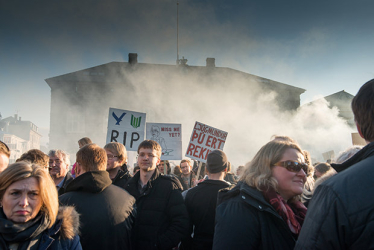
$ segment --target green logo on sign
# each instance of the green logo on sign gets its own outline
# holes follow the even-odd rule
[[[140,125],[141,121],[141,117],[135,118],[132,114],[131,117],[131,124],[134,128],[138,128]]]

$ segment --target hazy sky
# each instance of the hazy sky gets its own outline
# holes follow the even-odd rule
[[[207,57],[215,57],[217,67],[228,67],[302,88],[308,90],[302,96],[302,103],[308,102],[319,96],[325,96],[344,90],[354,95],[363,83],[374,77],[374,34],[373,29],[374,17],[372,13],[374,2],[368,0],[356,1],[335,0],[297,1],[277,1],[273,0],[241,1],[195,1],[179,0],[179,55],[188,59],[188,64],[204,66]],[[0,0],[0,112],[4,118],[17,112],[25,120],[30,120],[40,127],[49,128],[50,90],[44,79],[114,61],[127,61],[128,52],[138,52],[138,61],[145,63],[175,64],[176,56],[176,1],[168,0],[118,0],[40,1]]]

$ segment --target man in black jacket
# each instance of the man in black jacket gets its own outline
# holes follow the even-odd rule
[[[94,249],[107,250],[119,249],[123,250],[131,248],[131,231],[134,218],[134,212],[133,207],[136,200],[123,189],[117,186],[113,185],[106,168],[107,164],[107,156],[105,150],[94,144],[88,144],[81,148],[77,153],[76,178],[67,186],[65,194],[59,197],[61,204],[74,206],[77,211],[80,215],[80,220],[81,224],[80,233],[81,244],[83,249]]]
[[[188,216],[181,193],[181,184],[175,177],[162,175],[157,169],[157,165],[159,164],[161,155],[161,147],[156,141],[150,140],[145,140],[138,146],[138,164],[140,169],[127,184],[126,190],[136,198],[137,214],[133,230],[133,241],[134,249],[142,250],[153,249],[171,249],[177,246],[183,237],[186,237],[188,226]]]
[[[374,228],[374,198],[373,200],[374,187],[373,183],[374,177],[374,79],[362,86],[357,94],[352,101],[352,108],[359,134],[369,143],[351,158],[342,164],[332,166],[339,171],[344,170],[323,183],[319,185],[308,207],[308,211],[295,249],[374,249],[374,240],[373,236]]]
[[[127,182],[133,176],[129,172],[127,166],[127,152],[125,147],[122,143],[116,142],[110,142],[104,146],[107,156],[107,172],[108,172],[113,184],[124,189]]]
[[[215,219],[218,190],[230,187],[230,182],[223,181],[229,165],[226,155],[222,150],[214,150],[208,154],[207,159],[206,168],[208,176],[208,179],[200,183],[195,187],[187,191],[185,202],[190,219],[189,236],[193,233],[193,238],[189,237],[181,243],[185,249],[192,249],[196,250],[205,249],[212,249],[215,223]]]

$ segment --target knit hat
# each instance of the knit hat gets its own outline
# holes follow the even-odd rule
[[[222,171],[228,167],[229,162],[228,162],[226,154],[221,150],[217,149],[210,152],[207,157],[206,167],[209,173],[218,173]]]

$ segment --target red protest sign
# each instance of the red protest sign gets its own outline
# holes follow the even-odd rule
[[[206,162],[207,155],[214,149],[219,149],[223,150],[224,145],[227,137],[227,132],[209,126],[202,123],[196,122],[192,132],[189,144],[187,148],[187,151],[185,156],[202,162]]]

